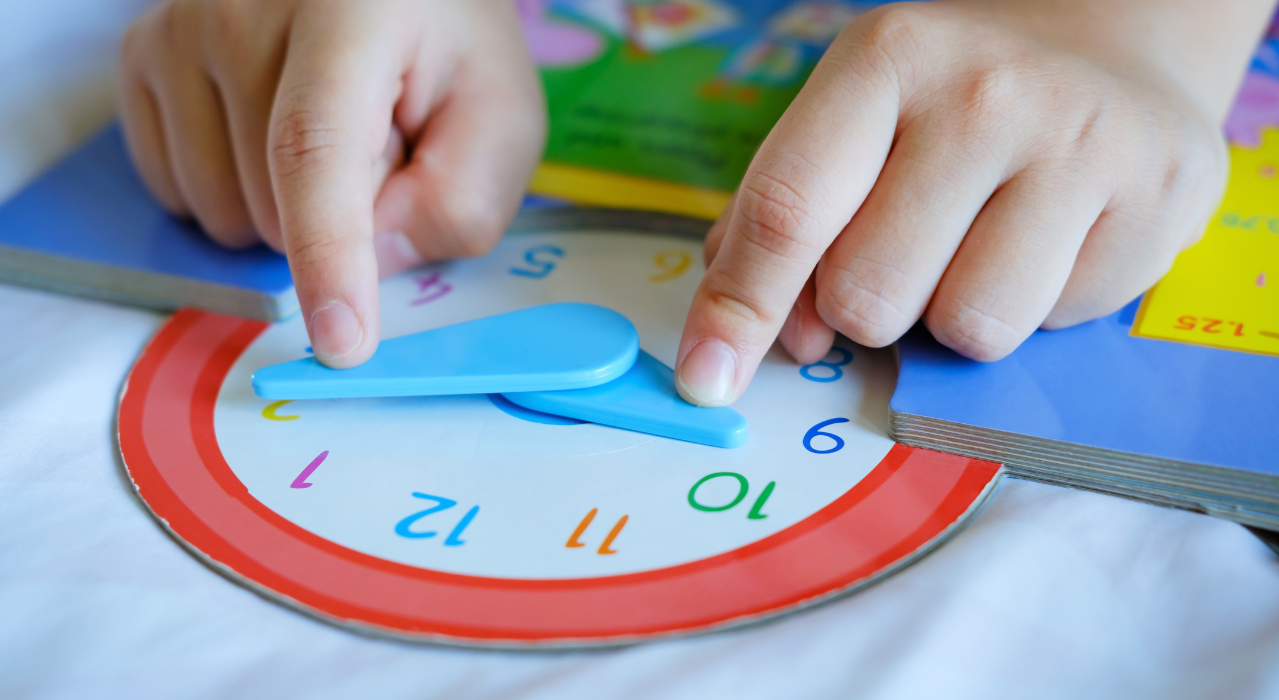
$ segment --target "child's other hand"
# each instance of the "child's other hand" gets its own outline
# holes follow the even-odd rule
[[[837,39],[753,159],[734,200],[707,238],[708,270],[693,303],[678,353],[677,382],[686,400],[708,406],[729,404],[742,393],[775,337],[801,363],[816,362],[828,352],[836,331],[875,348],[893,342],[921,318],[940,342],[971,358],[990,361],[1007,355],[1037,327],[1061,328],[1112,312],[1148,288],[1201,232],[1223,187],[1227,161],[1219,125],[1265,21],[1269,0],[1217,4],[1153,1],[976,0],[887,6],[859,18]],[[1225,31],[1243,25],[1242,36]]]
[[[350,367],[372,355],[379,337],[377,278],[427,260],[482,254],[497,242],[518,205],[544,143],[545,111],[538,79],[526,52],[511,0],[172,0],[138,21],[124,42],[119,107],[129,146],[144,181],[169,210],[195,217],[215,241],[241,247],[260,239],[287,254],[316,356],[331,367]]]

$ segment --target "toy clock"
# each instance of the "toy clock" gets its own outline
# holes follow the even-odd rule
[[[478,646],[557,647],[608,645],[725,628],[781,614],[857,589],[900,569],[946,538],[977,510],[1000,476],[997,464],[897,445],[886,436],[888,406],[897,371],[890,351],[863,349],[842,338],[824,360],[800,367],[778,348],[768,354],[749,389],[734,406],[750,425],[745,445],[727,450],[533,412],[494,395],[271,401],[255,396],[249,378],[261,367],[308,356],[308,339],[300,316],[272,325],[188,308],[175,313],[143,351],[122,392],[118,421],[122,458],[142,501],[179,542],[214,569],[274,600],[331,623],[380,636]],[[484,257],[426,267],[381,282],[382,333],[389,338],[553,302],[589,302],[620,312],[635,325],[643,351],[672,366],[686,311],[702,274],[700,241],[687,224],[662,225],[640,215],[562,210],[531,219]]]

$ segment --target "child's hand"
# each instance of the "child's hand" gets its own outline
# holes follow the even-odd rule
[[[140,19],[124,41],[119,111],[132,154],[149,189],[174,213],[193,215],[217,242],[240,247],[261,239],[287,254],[316,357],[329,366],[346,367],[364,362],[375,350],[379,334],[377,279],[426,260],[481,254],[497,242],[517,208],[544,141],[545,113],[538,78],[526,53],[512,2],[505,0],[173,0]]]
[[[884,347],[922,319],[940,342],[974,359],[995,360],[1009,353],[1038,327],[1059,328],[1111,313],[1149,287],[1202,231],[1223,186],[1227,162],[1219,125],[1264,23],[1269,0],[1214,4],[1150,1],[977,0],[888,6],[861,17],[840,35],[757,153],[734,199],[707,239],[709,267],[693,303],[678,353],[677,384],[686,400],[709,407],[731,403],[742,393],[776,337],[801,364],[815,362],[828,352],[836,330],[863,345]]]

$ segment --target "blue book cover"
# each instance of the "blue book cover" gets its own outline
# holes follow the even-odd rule
[[[170,215],[154,200],[133,168],[118,125],[112,124],[0,207],[0,280],[112,301],[165,309],[191,306],[265,320],[278,320],[298,310],[286,258],[263,245],[235,251],[223,248],[206,237],[194,222]]]
[[[891,435],[902,442],[1004,462],[1014,474],[1213,513],[1247,524],[1279,530],[1279,240],[1279,111],[1279,21],[1266,34],[1225,127],[1231,155],[1230,180],[1221,204],[1200,242],[1183,252],[1166,277],[1139,299],[1111,316],[1063,330],[1036,332],[1005,360],[986,364],[968,360],[939,345],[923,328],[914,329],[899,344],[901,368],[890,412]]]
[[[1130,336],[1134,302],[1125,312],[1063,330],[1037,332],[1006,359],[988,364],[969,360],[938,344],[925,330],[917,328],[899,344],[902,367],[891,407],[894,411],[1037,438],[1176,461],[1243,471],[1253,474],[1279,478],[1279,358]]]
[[[1130,332],[1138,301],[1121,312],[1068,329],[1037,332],[1004,360],[986,364],[966,359],[940,345],[920,326],[899,342],[901,365],[897,387],[890,403],[893,438],[903,442],[1007,463],[1010,473],[1209,512],[1250,524],[1274,528],[1279,522],[1279,357],[1132,336]]]
[[[1064,330],[1038,331],[1004,360],[988,363],[970,361],[943,347],[920,327],[899,342],[900,374],[890,407],[890,435],[906,443],[1003,462],[1012,474],[1211,513],[1270,530],[1279,530],[1279,295],[1279,179],[1275,178],[1279,147],[1279,17],[1275,15],[1224,127],[1230,150],[1229,186],[1201,241],[1182,253],[1163,280],[1118,313]]]

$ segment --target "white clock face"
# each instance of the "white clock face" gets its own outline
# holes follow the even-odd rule
[[[441,572],[511,579],[567,579],[641,572],[696,561],[742,547],[794,525],[840,497],[878,465],[894,444],[887,438],[887,406],[895,374],[890,354],[858,347],[843,339],[821,364],[801,368],[778,348],[769,354],[744,397],[734,406],[749,422],[749,438],[743,448],[722,449],[534,414],[487,395],[271,402],[254,396],[248,378],[260,367],[306,356],[308,341],[300,316],[265,330],[236,361],[222,385],[213,416],[217,442],[228,465],[254,498],[293,524],[344,547],[379,558]],[[579,301],[607,306],[627,316],[638,329],[642,349],[672,366],[685,315],[702,272],[700,242],[685,238],[600,231],[510,235],[488,256],[419,270],[381,283],[382,333],[388,338],[550,302]]]

